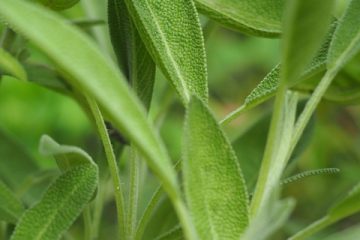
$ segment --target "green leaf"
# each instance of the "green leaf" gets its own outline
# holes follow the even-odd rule
[[[54,10],[59,11],[64,10],[70,8],[80,1],[81,0],[36,0],[39,2],[43,4],[43,5],[48,7]]]
[[[2,71],[5,73],[9,74],[19,79],[20,80],[26,81],[27,79],[27,75],[23,67],[18,61],[16,58],[15,58],[9,53],[2,48],[0,48],[0,77],[1,79]]]
[[[185,124],[183,143],[183,172],[186,198],[193,217],[195,226],[201,239],[238,239],[248,224],[249,219],[248,212],[248,197],[245,184],[238,161],[231,145],[222,131],[214,117],[202,101],[194,97],[189,104]]]
[[[11,223],[15,224],[23,212],[24,211],[24,207],[23,205],[18,199],[12,191],[0,180],[0,221],[10,222]]]
[[[77,166],[91,164],[95,165],[92,159],[86,152],[81,149],[77,147],[72,146],[60,145],[56,142],[50,137],[46,135],[43,135],[40,140],[39,151],[42,155],[47,156],[54,156],[56,160],[57,164],[62,171],[66,171]]]
[[[124,0],[108,0],[108,18],[111,40],[119,63],[123,71],[131,83],[135,91],[148,110],[151,102],[153,88],[155,77],[156,66],[148,52],[137,31],[128,13]]]
[[[154,240],[183,240],[184,238],[181,227],[179,226],[177,226],[175,227],[169,231],[161,235]]]
[[[92,197],[97,186],[98,178],[98,170],[96,165],[90,164],[78,166],[67,171],[56,180],[49,188],[44,195],[40,202],[25,212],[15,229],[15,230],[10,240],[26,240],[30,239],[37,240],[54,240],[59,239],[62,235],[72,224]]]
[[[328,214],[330,217],[336,221],[356,213],[360,211],[360,184],[357,184],[349,193],[346,197],[339,202],[333,207],[330,210]]]
[[[83,93],[88,94],[96,100],[116,128],[135,144],[144,155],[149,165],[161,180],[166,190],[174,197],[177,192],[177,182],[175,173],[172,167],[167,153],[158,135],[146,117],[145,111],[140,102],[130,90],[123,75],[118,70],[116,66],[109,58],[104,56],[94,43],[86,36],[55,14],[41,7],[24,1],[16,0],[2,0],[0,7],[0,16],[19,32],[29,39],[32,43],[45,53],[55,64],[64,75],[70,83]]]
[[[184,103],[188,103],[192,94],[196,95],[205,102],[208,97],[206,63],[204,46],[200,23],[194,4],[192,0],[179,0],[175,1],[171,0],[154,1],[140,0],[124,0],[127,6],[130,14],[145,44],[157,65],[160,67],[164,74],[171,82],[177,91]]]
[[[284,33],[282,47],[282,56],[281,83],[289,85],[297,80],[311,61],[320,47],[328,30],[331,18],[331,14],[334,4],[334,0],[320,0],[315,5],[313,0],[291,0],[287,2],[284,19]]]
[[[333,40],[331,43],[328,55],[328,61],[327,63],[328,69],[335,69],[339,70],[343,66],[353,57],[359,52],[360,48],[360,28],[358,27],[360,24],[360,0],[352,0],[349,5],[342,18],[340,19],[339,24],[334,34]]]
[[[195,0],[196,5],[201,13],[229,28],[252,35],[267,37],[277,37],[280,35],[282,27],[282,22],[281,22],[284,5],[284,0],[206,0]]]

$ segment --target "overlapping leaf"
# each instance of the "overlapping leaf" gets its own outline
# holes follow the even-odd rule
[[[245,184],[237,158],[229,142],[207,107],[198,98],[192,98],[187,110],[187,116],[185,122],[183,152],[183,172],[186,198],[196,226],[199,235],[201,239],[238,239],[248,224],[248,198]]]
[[[200,12],[225,26],[251,35],[269,37],[278,37],[281,32],[282,24],[281,20],[284,6],[284,0],[196,0],[195,3]]]
[[[148,52],[137,31],[128,13],[124,0],[108,0],[108,11],[109,27],[112,43],[118,60],[122,69],[132,85],[135,91],[147,109],[149,108],[151,101],[155,75],[156,66]]]
[[[24,69],[17,59],[15,58],[9,53],[2,48],[0,48],[0,77],[1,79],[1,75],[5,73],[9,74],[21,80],[27,80],[27,75]]]
[[[24,211],[24,207],[23,205],[11,190],[0,180],[0,221],[10,222],[15,224],[23,212]]]
[[[130,14],[145,44],[157,65],[161,68],[163,72],[173,85],[184,103],[188,103],[191,95],[194,94],[204,101],[207,101],[208,94],[204,44],[199,21],[194,4],[192,0],[179,0],[175,1],[171,0],[154,1],[140,0],[124,0],[128,8]]]
[[[96,166],[91,164],[78,166],[67,171],[56,180],[48,189],[40,202],[25,212],[18,224],[11,238],[13,240],[26,240],[30,239],[53,240],[60,239],[64,231],[68,229],[82,211],[83,208],[92,197],[97,185],[98,177],[98,171]]]
[[[118,70],[112,61],[103,55],[93,42],[75,28],[71,26],[53,13],[33,4],[24,1],[16,0],[2,0],[0,7],[0,17],[9,23],[13,28],[26,37],[49,57],[64,74],[70,83],[96,100],[115,126],[118,129],[127,137],[132,140],[145,156],[150,166],[162,180],[166,189],[173,192],[176,187],[176,180],[174,171],[171,166],[168,156],[162,143],[151,125],[146,118],[144,110],[139,101],[129,89],[127,85],[124,77]]]

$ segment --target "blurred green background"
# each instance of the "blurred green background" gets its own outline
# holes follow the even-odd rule
[[[335,167],[340,169],[340,173],[333,175],[323,175],[306,178],[285,186],[283,195],[296,198],[297,202],[296,208],[284,229],[277,233],[274,239],[282,239],[324,215],[327,209],[359,181],[360,157],[360,107],[356,105],[346,106],[327,101],[322,101],[314,117],[313,128],[304,150],[296,160],[297,164],[293,169],[293,173],[314,169]],[[55,168],[55,163],[52,159],[43,157],[38,152],[38,142],[42,134],[48,134],[62,144],[79,146],[87,151],[98,161],[102,161],[102,150],[93,127],[80,107],[72,99],[29,82],[21,82],[10,77],[4,77],[0,84],[0,130],[3,134],[0,140],[0,161],[7,162],[22,157],[20,147],[43,169]],[[279,61],[280,40],[276,39],[265,39],[247,36],[217,26],[206,43],[211,107],[219,120],[237,107],[241,105],[248,94]],[[251,162],[247,176],[252,182],[256,177],[256,170],[261,159],[267,133],[268,121],[263,119],[271,112],[272,100],[244,114],[226,128],[241,162]],[[158,71],[151,113],[151,117],[156,119],[162,136],[174,161],[180,158],[182,128],[184,109],[166,81]],[[82,0],[81,4],[61,13],[64,17],[74,20],[89,18],[105,20],[105,1]],[[103,226],[100,239],[114,239],[107,237],[116,230],[114,222],[115,212],[113,203],[109,203],[105,209]],[[105,54],[112,54],[107,35],[106,24],[88,30],[89,34],[94,37]],[[338,231],[359,222],[360,218],[358,214],[322,231],[323,235]],[[157,181],[149,174],[148,184],[143,191],[141,203],[145,204]],[[48,63],[47,59],[29,44],[27,44],[31,54],[30,59],[35,62]],[[17,148],[9,148],[5,142],[9,138],[17,144]],[[80,234],[75,226],[72,230],[74,235]],[[339,4],[338,15],[343,7]],[[253,185],[249,181],[250,193]],[[126,176],[126,167],[122,171]],[[23,158],[17,161],[26,161]],[[204,23],[207,19],[202,17]]]

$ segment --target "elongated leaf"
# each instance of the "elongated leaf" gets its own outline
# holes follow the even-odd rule
[[[291,0],[287,2],[284,20],[284,31],[282,53],[282,57],[281,82],[288,85],[297,80],[306,67],[311,61],[319,48],[328,30],[331,18],[331,14],[334,4],[334,0],[321,0],[315,3],[311,0]]]
[[[188,106],[184,132],[183,157],[183,168],[185,191],[187,201],[200,237],[202,239],[238,239],[248,224],[248,198],[245,184],[237,158],[229,142],[217,123],[213,116],[202,102],[196,98],[193,98]]]
[[[113,62],[103,55],[93,42],[53,13],[47,10],[24,1],[16,0],[2,0],[0,7],[0,16],[19,32],[26,36],[29,40],[45,53],[52,59],[58,68],[63,72],[71,84],[75,85],[78,89],[88,94],[96,100],[113,123],[115,127],[121,131],[127,138],[132,140],[145,156],[150,166],[162,181],[166,190],[173,193],[176,188],[176,178],[163,144],[151,125],[146,118],[144,109],[137,98],[129,90],[124,77],[117,69]]]
[[[358,27],[360,24],[360,0],[352,0],[349,5],[343,17],[340,19],[339,24],[334,34],[333,40],[331,43],[328,56],[328,69],[339,69],[348,62],[351,58],[357,54],[360,49],[360,28]]]
[[[128,13],[124,0],[108,0],[108,12],[109,26],[112,43],[118,60],[124,72],[131,83],[135,91],[147,109],[148,109],[150,105],[155,77],[156,66],[148,52],[137,31]]]
[[[269,37],[278,37],[281,32],[282,24],[281,20],[284,6],[284,0],[195,0],[197,8],[202,13],[225,26],[251,35]]]
[[[43,5],[48,7],[54,10],[61,11],[59,10],[64,10],[70,8],[80,1],[81,0],[36,0],[39,2],[43,4]]]
[[[1,75],[5,73],[9,74],[19,79],[20,80],[27,80],[27,75],[24,69],[17,59],[13,57],[10,53],[6,52],[4,49],[0,48],[0,77],[1,79]]]
[[[360,211],[360,184],[358,184],[358,185],[354,187],[346,197],[339,202],[332,208],[330,210],[328,215],[332,218],[335,219],[339,220],[343,218],[351,215],[359,211]]]
[[[20,220],[12,236],[11,240],[26,240],[30,239],[53,240],[59,239],[62,235],[71,225],[82,211],[84,207],[92,197],[97,185],[98,177],[98,171],[96,165],[88,164],[73,168],[66,172],[55,181],[46,192],[40,202],[33,207],[26,211]]]
[[[130,14],[142,38],[154,60],[174,86],[184,103],[188,103],[191,95],[194,94],[206,102],[208,95],[204,44],[199,21],[194,4],[192,0],[179,0],[175,1],[171,0],[154,1],[140,0],[124,0],[127,6]]]
[[[0,180],[0,221],[10,222],[15,224],[23,212],[24,211],[24,207],[23,205],[18,199],[12,191]]]
[[[62,171],[66,171],[74,167],[82,165],[91,164],[95,164],[90,156],[86,152],[79,148],[72,146],[60,145],[56,142],[50,137],[46,135],[43,135],[40,140],[39,148],[39,152],[45,156],[54,156],[56,160],[57,164]]]

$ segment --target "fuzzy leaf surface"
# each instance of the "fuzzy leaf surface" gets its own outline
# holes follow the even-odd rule
[[[285,0],[196,0],[195,3],[200,12],[225,26],[251,35],[267,37],[277,37],[281,34],[282,24],[282,16]]]
[[[281,80],[281,84],[286,84],[288,85],[296,81],[311,61],[320,47],[329,28],[334,2],[333,0],[321,0],[315,3],[311,0],[291,0],[287,2],[284,20],[284,33],[282,45],[282,59]]]
[[[132,85],[136,93],[147,109],[149,108],[151,102],[152,94],[155,78],[156,65],[147,50],[143,42],[128,13],[124,0],[108,0],[108,18],[110,34],[113,47],[119,63],[125,74]]]
[[[331,43],[328,56],[328,60],[327,64],[329,69],[336,68],[334,69],[339,69],[347,63],[355,54],[359,52],[360,48],[360,27],[359,29],[360,21],[360,0],[352,0],[349,5],[343,16],[339,21],[339,24],[334,34],[333,40]]]
[[[248,196],[244,179],[238,161],[230,143],[219,126],[214,117],[202,101],[194,97],[188,106],[184,132],[183,153],[183,171],[185,191],[185,195],[194,220],[195,226],[201,239],[238,239],[248,224],[249,219],[248,214]]]
[[[97,186],[98,178],[98,170],[96,166],[91,164],[76,167],[69,170],[59,177],[49,188],[44,195],[40,202],[25,212],[21,218],[10,240],[26,240],[30,239],[35,240],[53,240],[60,239],[62,235],[71,225],[82,211],[84,207],[91,199]]]
[[[56,160],[57,164],[62,171],[65,171],[77,166],[91,164],[95,164],[90,156],[86,152],[81,149],[77,147],[71,146],[61,145],[56,142],[50,137],[46,135],[43,135],[40,140],[39,151],[42,155],[47,156],[54,156]]]
[[[179,0],[175,1],[171,0],[154,1],[142,0],[124,0],[128,8],[130,14],[137,28],[144,43],[148,49],[154,60],[175,88],[184,103],[188,103],[191,95],[195,95],[204,101],[207,101],[208,96],[206,62],[204,44],[199,19],[194,4],[192,0]]]
[[[134,145],[144,154],[145,158],[152,169],[163,182],[166,190],[173,191],[177,187],[175,174],[164,146],[155,130],[146,117],[145,111],[140,102],[130,90],[123,75],[119,71],[116,66],[109,58],[104,56],[94,43],[86,36],[55,14],[39,6],[24,1],[16,0],[2,0],[0,7],[0,17],[7,22],[18,32],[22,34],[47,55],[64,74],[69,82],[83,92],[94,98],[115,127],[129,139],[133,141]]]
[[[24,207],[20,200],[18,200],[18,199],[12,191],[0,180],[0,221],[3,221],[15,224],[23,212],[24,211]]]

